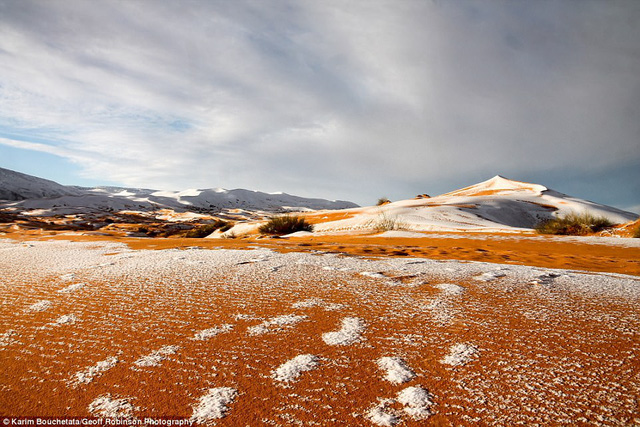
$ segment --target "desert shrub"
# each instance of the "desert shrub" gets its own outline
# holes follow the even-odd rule
[[[216,220],[214,223],[206,224],[195,228],[188,231],[185,235],[185,237],[190,238],[203,238],[209,235],[215,231],[219,230],[223,232],[228,230],[233,227],[233,223],[229,221],[220,220]]]
[[[376,206],[380,206],[391,202],[390,201],[387,197],[382,197],[380,198],[379,198],[376,204]]]
[[[397,230],[406,229],[406,224],[398,220],[397,216],[390,216],[383,212],[379,212],[377,219],[371,221],[370,224],[377,232],[381,232]]]
[[[259,232],[263,234],[283,235],[293,233],[299,231],[306,231],[310,232],[313,231],[313,225],[307,222],[304,217],[286,214],[272,217],[268,222],[259,227]]]
[[[606,218],[585,213],[583,214],[569,214],[563,217],[544,221],[535,226],[535,230],[541,234],[568,235],[584,235],[597,232],[613,225],[613,223]]]
[[[638,226],[635,230],[633,234],[633,237],[636,238],[640,238],[640,226]]]

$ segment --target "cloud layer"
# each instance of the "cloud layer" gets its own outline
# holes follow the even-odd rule
[[[482,2],[468,1],[208,1],[0,1],[0,144],[57,154],[81,165],[85,175],[133,186],[174,189],[189,187],[239,187],[368,202],[383,194],[405,198],[417,193],[444,191],[500,173],[512,177],[578,175],[593,176],[622,168],[630,172],[621,180],[639,182],[640,156],[640,3],[633,1]]]

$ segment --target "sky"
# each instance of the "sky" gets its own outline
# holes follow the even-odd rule
[[[124,0],[0,0],[0,166],[67,184],[84,185],[114,185],[172,190],[192,188],[240,188],[343,200],[371,206],[382,195],[396,201],[424,193],[436,195],[497,176],[541,184],[564,193],[640,213],[640,1],[602,0],[361,0],[219,0],[202,1]]]

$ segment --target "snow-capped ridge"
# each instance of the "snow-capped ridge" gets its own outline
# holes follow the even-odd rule
[[[190,211],[218,212],[224,209],[238,209],[273,212],[287,210],[331,210],[358,207],[354,203],[346,201],[334,201],[317,198],[308,198],[281,193],[267,193],[253,190],[239,189],[228,190],[221,188],[199,189],[188,189],[180,191],[166,191],[151,189],[104,186],[92,188],[60,185],[54,182],[0,168],[0,199],[9,202],[0,203],[0,207],[12,207],[18,210],[38,209],[45,210],[51,214],[69,214],[93,211],[121,211],[125,210],[154,211],[161,209],[171,209],[179,212]]]

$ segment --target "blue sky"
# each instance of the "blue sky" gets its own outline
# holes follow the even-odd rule
[[[542,184],[572,195],[640,212],[640,2],[632,0],[485,1],[443,0],[344,1],[322,0],[208,1],[0,0],[0,166],[69,184],[88,185],[106,184],[165,189],[224,187],[276,191],[372,204],[382,195],[397,200],[425,193],[435,195],[499,175]]]

